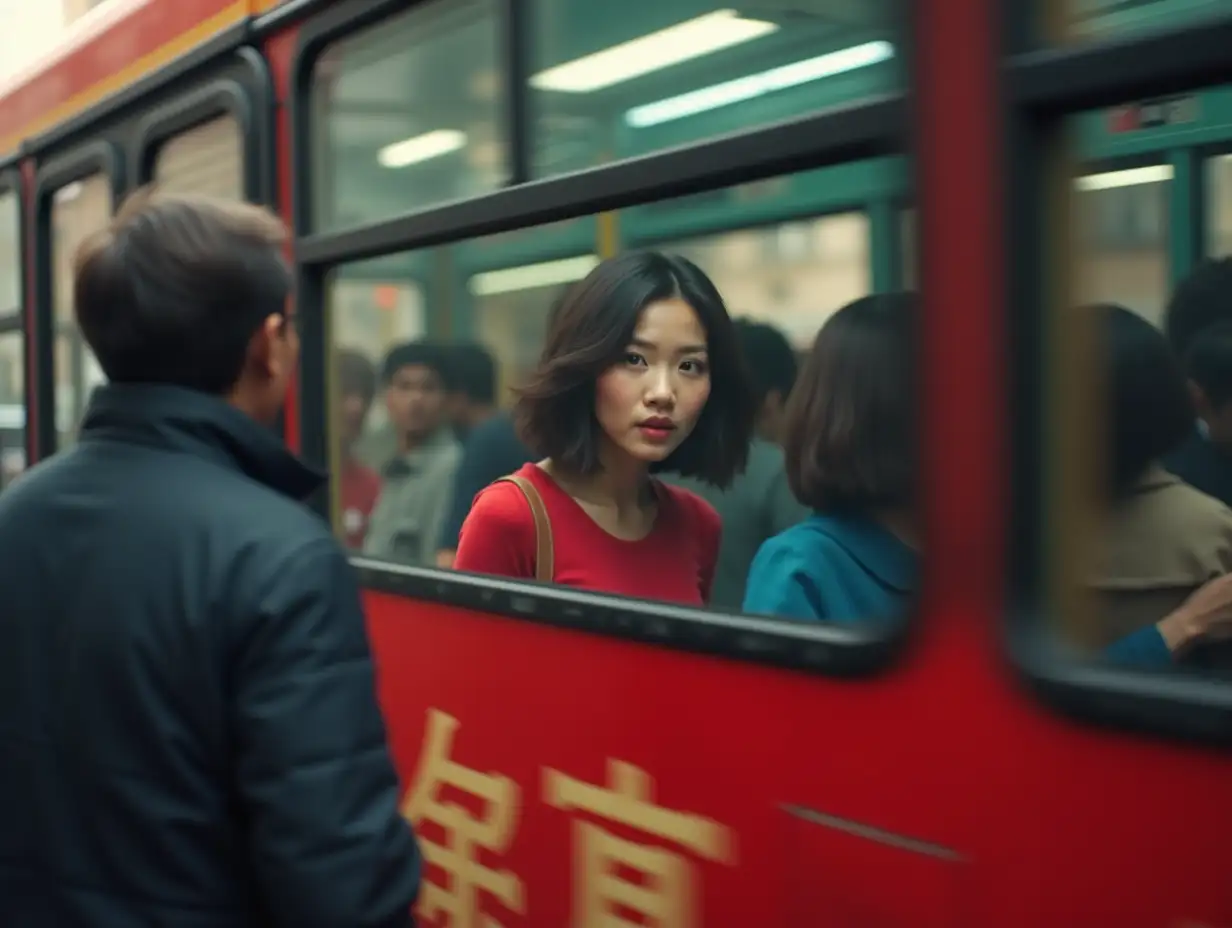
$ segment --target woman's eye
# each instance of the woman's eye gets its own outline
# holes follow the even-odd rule
[[[637,365],[641,365],[645,363],[645,359],[639,354],[634,352],[630,352],[625,355],[625,363],[636,366]]]
[[[707,366],[704,361],[694,359],[686,360],[681,363],[681,369],[688,373],[701,374],[706,372]]]

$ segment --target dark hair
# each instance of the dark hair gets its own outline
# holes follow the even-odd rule
[[[819,511],[866,511],[874,508],[912,505],[915,499],[918,454],[915,423],[916,396],[914,336],[918,300],[912,292],[865,296],[841,308],[821,326],[786,407],[784,433],[785,468],[790,488],[801,503]]]
[[[497,372],[495,360],[487,349],[476,343],[453,344],[447,348],[448,376],[447,385],[451,392],[463,393],[468,399],[481,403],[492,404],[496,401]]]
[[[382,366],[382,381],[387,385],[391,382],[398,371],[407,366],[423,366],[431,370],[440,380],[443,387],[449,382],[447,352],[441,344],[422,339],[397,345],[389,351]]]
[[[251,338],[271,314],[285,314],[293,278],[280,250],[287,232],[277,217],[265,209],[249,204],[194,197],[162,197],[147,187],[131,196],[107,227],[88,237],[74,256],[74,305],[77,323],[109,381],[174,384],[216,394],[229,391],[241,376]]]
[[[1213,407],[1221,408],[1232,399],[1232,322],[1214,325],[1202,330],[1191,340],[1189,349],[1184,358],[1185,373],[1202,390]]]
[[[743,318],[734,321],[736,336],[750,376],[752,389],[759,406],[770,392],[776,391],[785,399],[789,396],[797,376],[797,361],[796,354],[785,335],[777,328],[768,324]]]
[[[340,348],[335,352],[336,362],[337,392],[339,396],[360,395],[366,404],[371,402],[375,395],[377,384],[377,377],[374,364],[359,350],[348,348]]]
[[[1107,451],[1112,495],[1123,493],[1155,462],[1182,444],[1193,428],[1195,414],[1182,369],[1165,336],[1150,323],[1130,310],[1115,304],[1095,304],[1084,309],[1096,315],[1104,354]]]
[[[677,297],[691,305],[706,333],[711,372],[711,393],[692,434],[666,459],[653,468],[693,476],[722,488],[745,466],[756,408],[733,326],[720,294],[706,275],[688,259],[651,252],[631,252],[603,261],[583,280],[571,288],[551,320],[538,366],[519,392],[514,414],[521,438],[531,450],[578,474],[589,474],[597,471],[599,427],[594,412],[596,379],[625,353],[644,308],[652,302]]]
[[[1183,358],[1189,351],[1193,340],[1202,330],[1221,323],[1232,322],[1232,257],[1204,260],[1178,285],[1168,305],[1165,316],[1165,329],[1168,340],[1177,355]]]

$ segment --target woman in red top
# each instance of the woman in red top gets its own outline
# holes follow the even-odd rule
[[[551,581],[584,589],[697,605],[708,599],[721,533],[718,515],[710,505],[690,492],[652,479],[652,471],[669,470],[724,486],[744,467],[755,411],[733,326],[719,293],[703,272],[685,258],[645,252],[626,254],[601,263],[569,293],[553,314],[539,365],[520,394],[515,413],[522,439],[542,460],[516,472],[541,499],[552,542]],[[463,526],[455,563],[457,569],[527,579],[537,578],[537,527],[530,500],[515,482],[498,481],[479,493]]]

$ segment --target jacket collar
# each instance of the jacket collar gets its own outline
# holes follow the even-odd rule
[[[277,435],[219,397],[182,387],[154,384],[108,384],[95,389],[81,426],[81,441],[109,440],[153,446],[209,459],[240,472],[291,498],[303,500],[321,487],[327,476],[295,456]]]

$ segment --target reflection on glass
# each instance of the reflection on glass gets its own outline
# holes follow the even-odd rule
[[[228,114],[187,130],[164,143],[158,152],[154,165],[154,177],[163,193],[206,196],[230,200],[244,200],[243,143],[238,120]]]
[[[1053,27],[1045,20],[1040,23],[1041,31],[1048,40],[1059,43],[1092,41],[1117,36],[1153,31],[1197,23],[1203,19],[1229,10],[1228,0],[1063,0],[1059,22]],[[1056,0],[1035,0],[1041,17],[1055,15],[1058,5]]]
[[[85,343],[73,319],[72,296],[73,282],[72,259],[85,238],[106,225],[111,215],[111,192],[109,180],[100,174],[67,185],[55,192],[51,211],[53,280],[53,306],[56,325],[54,364],[58,440],[61,447],[71,442],[91,391],[106,380],[92,353]]]
[[[828,0],[806,0],[781,7],[762,4],[740,10],[704,0],[634,0],[602,5],[585,0],[534,0],[531,86],[534,123],[533,169],[538,177],[556,174],[738,129],[756,126],[894,89],[901,83],[899,56],[892,40],[892,0],[865,0],[857,4]]]
[[[616,215],[582,218],[344,266],[333,277],[329,299],[334,473],[336,530],[353,548],[405,563],[449,566],[456,555],[460,530],[479,491],[537,457],[519,441],[509,413],[514,394],[538,365],[551,315],[615,242],[618,254],[648,248],[687,257],[712,279],[738,323],[736,338],[754,376],[745,398],[757,414],[748,468],[727,491],[669,473],[663,481],[698,494],[715,506],[724,526],[709,606],[740,612],[752,561],[763,543],[809,517],[808,506],[795,498],[787,482],[782,444],[789,433],[785,403],[797,380],[798,356],[811,350],[816,333],[840,308],[869,293],[872,245],[867,213],[840,204],[869,201],[865,193],[811,172],[633,208]],[[913,568],[895,532],[910,526],[876,531],[895,581],[909,595]],[[758,607],[797,620],[859,617],[799,615],[772,605]],[[877,420],[888,428],[908,428],[897,415]],[[804,435],[822,421],[806,417],[797,430]],[[439,480],[442,462],[451,462],[449,480]]]
[[[21,258],[20,235],[20,202],[16,193],[10,191],[0,192],[0,316],[20,311],[20,276]]]
[[[450,0],[424,5],[385,20],[328,48],[315,63],[313,78],[313,116],[314,224],[319,228],[337,228],[371,222],[396,213],[487,192],[503,184],[508,178],[508,155],[501,114],[503,94],[496,0]]]
[[[1223,155],[1206,160],[1206,216],[1207,220],[1206,253],[1213,257],[1223,257],[1232,254],[1232,155]]]
[[[0,332],[0,490],[24,470],[26,461],[25,451],[24,368],[22,354],[23,345],[21,331]]]
[[[1172,179],[1172,167],[1163,164],[1088,174],[1075,180],[1078,235],[1075,243],[1077,264],[1077,296],[1079,302],[1112,302],[1128,307],[1152,322],[1160,325],[1168,295],[1169,198]]]

